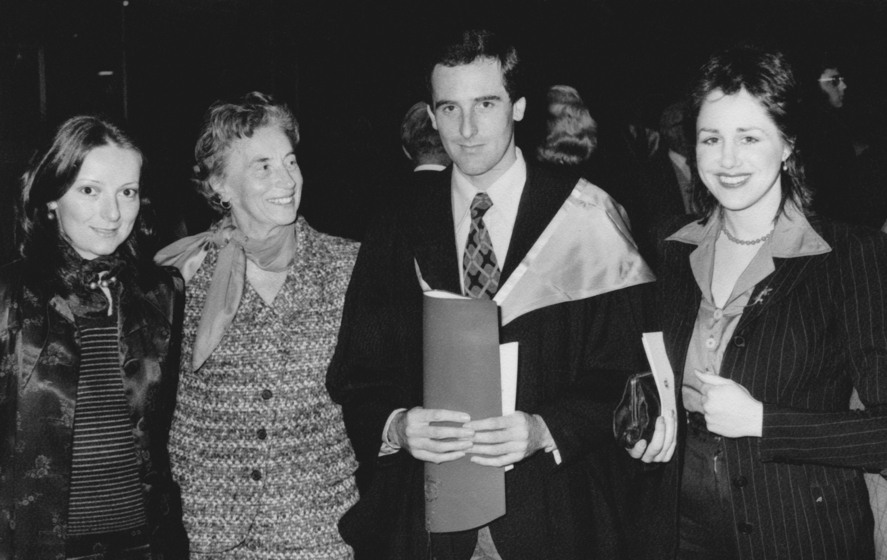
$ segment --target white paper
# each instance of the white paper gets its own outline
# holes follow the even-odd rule
[[[518,361],[518,342],[500,344],[501,391],[502,395],[502,416],[514,413],[516,408],[517,373]],[[512,469],[514,465],[509,465],[504,468],[507,471]]]
[[[451,292],[443,290],[425,290],[424,295],[431,297],[439,298],[444,299],[457,299],[468,300],[472,298]]]
[[[518,342],[500,344],[501,389],[502,395],[502,412],[503,416],[514,413],[516,405],[517,375],[518,357]]]
[[[661,407],[661,415],[676,418],[676,398],[674,374],[667,356],[662,332],[655,332],[651,333],[643,333],[642,337],[643,345],[659,392]]]

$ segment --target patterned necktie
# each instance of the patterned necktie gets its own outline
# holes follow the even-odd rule
[[[476,195],[471,205],[471,216],[472,220],[463,258],[463,276],[465,289],[471,297],[478,298],[492,299],[497,290],[501,274],[493,247],[491,238],[483,220],[485,214],[493,204],[489,196],[483,192]]]

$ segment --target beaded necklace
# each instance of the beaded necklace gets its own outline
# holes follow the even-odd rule
[[[767,240],[772,236],[773,230],[772,230],[765,235],[756,239],[746,241],[735,237],[728,231],[725,226],[722,226],[722,231],[731,242],[742,245],[751,246],[756,245],[763,242]]]

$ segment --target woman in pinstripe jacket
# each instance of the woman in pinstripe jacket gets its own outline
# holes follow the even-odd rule
[[[716,54],[703,68],[693,93],[697,201],[705,217],[680,229],[662,243],[661,275],[658,286],[667,351],[682,391],[675,458],[660,469],[645,470],[640,486],[647,493],[639,527],[648,538],[637,539],[638,557],[693,559],[873,559],[872,518],[862,472],[887,467],[887,294],[887,237],[880,233],[819,219],[806,211],[811,197],[803,179],[794,76],[782,53],[742,43]],[[660,460],[661,433],[652,439],[644,461]],[[857,387],[866,411],[848,410],[852,388]]]

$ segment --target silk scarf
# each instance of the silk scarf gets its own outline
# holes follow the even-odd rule
[[[295,224],[280,228],[269,238],[258,240],[251,239],[238,229],[229,215],[207,231],[179,240],[158,252],[154,259],[158,264],[174,266],[179,269],[188,284],[202,264],[210,248],[214,246],[221,248],[204,305],[193,346],[192,365],[195,371],[203,364],[220,342],[233,319],[240,304],[245,284],[246,262],[250,261],[263,270],[270,272],[282,272],[288,270],[295,257],[297,242]]]

